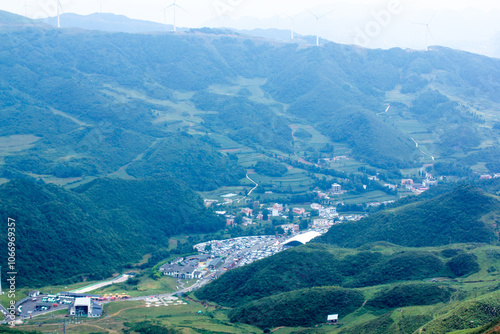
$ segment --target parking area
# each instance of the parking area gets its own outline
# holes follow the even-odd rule
[[[67,309],[74,301],[74,297],[65,297],[46,295],[42,295],[27,300],[18,306],[19,317],[24,318],[30,318],[35,315],[42,314],[51,311],[63,309]]]

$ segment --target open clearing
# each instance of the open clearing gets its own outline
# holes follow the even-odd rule
[[[5,156],[10,155],[13,153],[20,152],[32,148],[34,143],[35,143],[42,138],[32,135],[12,135],[10,136],[4,136],[0,137],[0,156]]]

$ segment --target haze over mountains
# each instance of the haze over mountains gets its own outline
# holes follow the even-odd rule
[[[335,1],[329,4],[315,6],[307,9],[318,15],[329,14],[320,20],[319,33],[322,38],[338,43],[359,45],[364,47],[389,49],[393,47],[410,48],[420,50],[425,49],[427,37],[429,45],[439,45],[486,55],[493,57],[500,57],[498,49],[498,35],[500,31],[498,20],[500,9],[485,10],[464,6],[452,9],[436,6],[428,7],[423,4],[400,1],[394,2],[396,10],[390,11],[390,2],[376,2],[372,3]],[[313,16],[307,11],[296,6],[276,7],[274,14],[267,17],[252,16],[252,8],[243,4],[232,4],[219,8],[214,5],[204,10],[193,4],[187,3],[182,5],[190,12],[179,11],[176,24],[181,27],[208,27],[217,28],[226,27],[264,36],[271,39],[285,40],[290,38],[291,21],[286,15],[293,17],[295,34],[303,35],[316,35],[316,25]],[[63,26],[111,31],[135,32],[172,30],[173,17],[171,11],[163,15],[160,9],[144,7],[136,11],[135,16],[126,15],[130,17],[142,17],[142,19],[131,20],[124,26],[123,14],[115,18],[108,14],[77,15],[72,13],[93,12],[90,8],[82,9],[75,3],[64,4],[66,9],[62,17]],[[56,25],[53,10],[44,14],[53,17],[41,21]],[[28,16],[34,15],[36,7],[28,10]],[[430,34],[426,34],[426,27],[421,24],[429,23]],[[104,6],[105,13],[111,5]],[[161,27],[165,22],[169,25]],[[151,15],[156,11],[157,15]]]

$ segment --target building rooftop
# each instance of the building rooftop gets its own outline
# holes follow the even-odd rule
[[[91,298],[85,297],[81,298],[76,298],[74,304],[74,306],[90,306],[92,301],[91,302]]]
[[[305,244],[312,240],[313,239],[321,235],[321,233],[314,231],[310,231],[305,233],[297,235],[286,241],[283,245],[289,245],[291,246],[301,244]]]

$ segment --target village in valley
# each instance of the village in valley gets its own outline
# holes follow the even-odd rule
[[[369,214],[365,213],[339,213],[336,208],[345,204],[340,200],[340,196],[346,193],[340,184],[334,183],[328,192],[316,191],[318,201],[305,205],[288,205],[281,203],[275,203],[271,205],[260,204],[249,197],[237,198],[238,194],[232,193],[221,195],[222,201],[208,199],[204,200],[206,207],[222,208],[229,208],[228,204],[239,203],[251,204],[251,207],[241,205],[232,211],[214,211],[219,215],[224,218],[228,229],[238,227],[247,228],[268,225],[264,230],[270,232],[263,235],[254,235],[238,237],[222,240],[213,240],[200,243],[194,246],[198,254],[189,256],[185,258],[177,258],[161,266],[159,270],[162,274],[180,279],[214,280],[227,271],[273,255],[287,248],[307,243],[316,237],[326,233],[331,226],[348,221],[357,221]],[[430,174],[426,174],[425,179],[422,183],[417,183],[410,179],[402,179],[398,187],[418,195],[439,183]],[[395,201],[367,202],[366,207],[388,205]],[[398,185],[385,184],[385,186],[397,189]],[[379,181],[375,175],[372,180]]]

